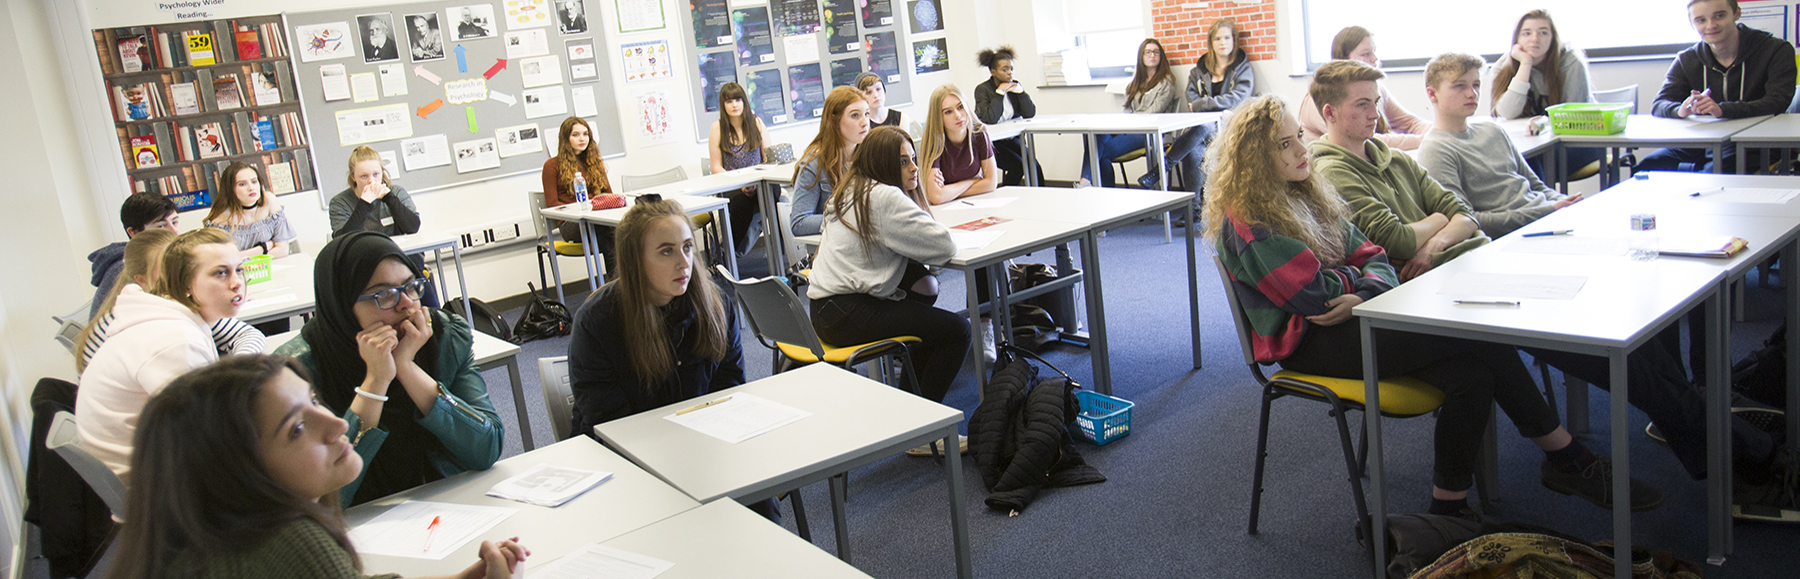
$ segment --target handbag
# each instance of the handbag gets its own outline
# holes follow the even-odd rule
[[[572,318],[566,307],[562,303],[541,297],[534,285],[527,283],[531,299],[513,328],[514,343],[522,344],[526,342],[570,335],[572,327]]]

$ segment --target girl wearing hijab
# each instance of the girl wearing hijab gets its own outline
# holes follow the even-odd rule
[[[487,396],[487,389],[473,359],[470,323],[453,313],[424,307],[419,300],[423,286],[428,283],[394,242],[380,233],[360,231],[336,237],[320,251],[315,267],[315,291],[318,298],[317,315],[302,328],[300,337],[278,348],[276,353],[297,358],[315,377],[320,400],[349,423],[350,439],[365,463],[361,476],[340,490],[343,505],[359,504],[468,470],[486,470],[499,458],[504,430]]]

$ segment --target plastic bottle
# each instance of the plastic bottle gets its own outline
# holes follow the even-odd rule
[[[591,208],[590,197],[589,199],[588,188],[584,175],[580,172],[575,172],[572,182],[572,188],[574,192],[576,200],[580,210],[586,210]]]
[[[1631,216],[1631,232],[1628,242],[1629,248],[1628,257],[1637,261],[1648,261],[1656,259],[1659,254],[1658,246],[1659,240],[1656,230],[1656,219],[1655,214],[1635,214]]]

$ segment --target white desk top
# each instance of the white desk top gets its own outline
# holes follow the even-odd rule
[[[1105,225],[1117,220],[1140,217],[1159,208],[1170,206],[1180,208],[1180,201],[1192,198],[1193,193],[1185,191],[1164,191],[1137,189],[1091,188],[1080,189],[1035,187],[1003,187],[993,192],[967,197],[934,207],[934,211],[947,214],[953,211],[960,215],[966,208],[962,200],[979,201],[985,199],[1012,197],[1018,198],[1007,205],[986,210],[992,214],[1009,218],[1076,223],[1090,225]]]
[[[1726,271],[1717,266],[1688,260],[1660,259],[1641,263],[1627,259],[1602,259],[1581,255],[1552,255],[1502,252],[1484,248],[1462,256],[1354,308],[1355,314],[1378,320],[1427,325],[1469,334],[1550,340],[1564,343],[1606,347],[1628,346],[1646,338],[1719,281]],[[1521,299],[1519,307],[1504,307],[1454,304],[1456,297],[1438,294],[1440,290],[1458,274],[1466,272],[1505,274],[1576,275],[1589,277],[1576,298],[1568,300]]]
[[[636,195],[626,195],[627,207],[595,211],[591,210],[585,211],[575,209],[572,204],[542,209],[541,216],[568,221],[581,221],[608,226],[617,226],[636,199]],[[719,197],[670,194],[664,196],[664,200],[671,200],[681,204],[689,216],[715,211],[723,208],[729,203],[726,199]]]
[[[1536,135],[1530,135],[1529,130],[1529,117],[1517,119],[1505,120],[1482,120],[1478,118],[1472,118],[1470,122],[1493,122],[1504,129],[1522,155],[1528,158],[1554,146],[1557,141],[1557,136],[1548,129]]]
[[[480,331],[473,331],[474,339],[472,348],[475,363],[479,366],[511,356],[516,356],[521,350],[520,346],[496,338]],[[272,352],[282,345],[299,337],[301,330],[297,327],[287,332],[265,337],[263,352]]]
[[[800,481],[819,480],[875,458],[868,455],[949,427],[963,420],[963,412],[826,364],[814,364],[691,400],[598,425],[593,429],[612,447],[698,501],[711,502],[725,497],[754,499],[790,490]],[[678,409],[743,392],[813,413],[798,421],[737,444],[729,444],[663,418]]]
[[[1009,138],[1025,132],[1060,133],[1105,132],[1129,133],[1154,131],[1164,133],[1189,128],[1220,119],[1224,112],[1147,114],[1122,113],[1098,113],[1039,115],[1031,119],[1021,119],[987,126],[991,139]]]
[[[1557,135],[1558,141],[1571,145],[1591,144],[1595,145],[1632,142],[1715,143],[1723,141],[1772,117],[1764,116],[1708,122],[1680,119],[1661,118],[1648,114],[1633,114],[1627,122],[1625,132],[1609,135]]]
[[[698,507],[644,528],[604,542],[606,546],[671,562],[674,566],[657,579],[774,578],[865,578],[869,576],[733,501],[721,500]],[[541,567],[534,552],[531,568]]]
[[[479,538],[468,543],[441,561],[363,554],[364,572],[371,574],[396,572],[408,577],[456,573],[476,561],[480,541],[516,537],[533,552],[533,559],[547,562],[591,542],[609,540],[699,506],[696,502],[584,435],[576,437],[501,461],[488,471],[471,471],[349,509],[344,516],[351,527],[369,520],[406,499],[513,508],[520,510]],[[612,478],[558,508],[548,508],[485,496],[486,491],[504,479],[520,474],[542,462],[584,469],[614,472]]]
[[[1731,136],[1734,142],[1742,142],[1754,144],[1763,143],[1800,143],[1800,114],[1779,114],[1772,117]]]
[[[315,308],[314,265],[312,254],[295,254],[272,260],[273,276],[271,280],[246,286],[247,299],[240,307],[237,318],[246,322],[254,324],[291,316],[311,311]]]
[[[766,164],[702,176],[681,181],[632,191],[633,195],[648,193],[660,193],[666,196],[675,195],[717,195],[766,181],[786,185],[791,185],[795,167],[795,163],[776,165]]]
[[[1723,202],[1716,196],[1689,196],[1694,192],[1715,190],[1721,187],[1736,188],[1800,189],[1800,176],[1746,175],[1721,175],[1706,173],[1668,172],[1646,172],[1624,182],[1570,208],[1574,209],[1590,204],[1607,207],[1627,207],[1638,212],[1649,212],[1658,215],[1659,223],[1667,216],[1698,213],[1722,215],[1761,216],[1800,218],[1800,196],[1783,204]]]

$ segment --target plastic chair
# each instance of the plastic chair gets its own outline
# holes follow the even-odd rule
[[[125,521],[125,488],[122,482],[110,468],[87,451],[80,444],[74,414],[59,411],[55,416],[45,446],[54,451],[70,465],[106,504],[116,520]]]
[[[79,307],[64,315],[52,315],[51,319],[58,324],[58,329],[53,337],[57,342],[67,348],[71,353],[75,353],[75,345],[88,320],[92,304],[84,301]]]
[[[538,358],[541,389],[555,441],[562,441],[573,435],[569,431],[572,419],[573,398],[570,383],[567,356]]]
[[[1230,275],[1215,254],[1214,260],[1231,309],[1231,315],[1245,364],[1262,390],[1262,399],[1248,534],[1256,535],[1266,457],[1271,403],[1279,398],[1292,397],[1324,403],[1332,407],[1329,413],[1335,420],[1352,490],[1358,525],[1366,531],[1370,522],[1361,480],[1367,457],[1367,430],[1363,430],[1358,447],[1352,448],[1346,414],[1351,410],[1366,412],[1365,385],[1362,379],[1331,378],[1283,369],[1265,377],[1262,365],[1254,357],[1248,319],[1238,298]],[[1380,411],[1384,417],[1408,418],[1432,413],[1441,406],[1445,394],[1437,388],[1411,377],[1399,377],[1379,381]],[[1493,417],[1490,413],[1489,429],[1484,441],[1482,471],[1489,474],[1495,472],[1492,446],[1495,434]],[[1494,498],[1486,477],[1478,475],[1475,480],[1484,505]]]
[[[624,193],[633,193],[643,189],[682,181],[688,178],[684,167],[677,166],[668,170],[648,175],[622,175],[620,183]]]
[[[779,143],[764,148],[763,158],[765,163],[770,164],[783,164],[795,162],[795,157],[792,144],[788,143]]]
[[[545,207],[545,193],[540,191],[530,191],[528,196],[533,226],[538,241],[535,248],[540,274],[540,283],[547,287],[551,285],[545,278],[545,260],[548,259],[551,271],[554,276],[559,301],[567,303],[562,287],[562,280],[556,256],[573,257],[584,257],[585,249],[582,243],[563,241],[552,237],[547,223],[541,212]],[[601,260],[602,275],[604,276],[604,260]],[[595,288],[589,287],[590,292]]]
[[[921,341],[917,336],[898,336],[874,342],[842,347],[826,345],[818,337],[799,299],[781,279],[772,277],[740,281],[733,278],[723,266],[714,266],[720,275],[735,287],[737,300],[758,340],[778,354],[774,368],[777,373],[796,367],[821,362],[848,369],[870,361],[898,357],[904,369],[913,367],[907,343]],[[907,378],[907,388],[916,395],[921,395],[914,371],[902,370]]]

